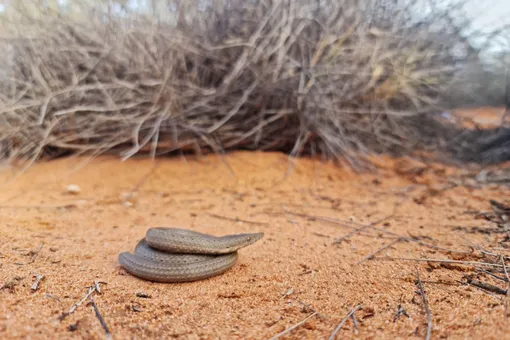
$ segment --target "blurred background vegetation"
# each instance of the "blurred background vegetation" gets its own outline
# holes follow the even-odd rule
[[[26,166],[43,157],[54,157],[77,153],[99,154],[111,151],[125,158],[144,153],[153,157],[180,152],[224,152],[235,149],[280,150],[295,156],[305,154],[344,161],[358,167],[364,155],[376,153],[415,154],[422,151],[446,154],[452,159],[489,163],[510,159],[510,135],[505,118],[497,129],[488,132],[468,131],[445,118],[445,113],[460,107],[509,106],[508,77],[510,31],[504,23],[487,32],[472,29],[473,19],[466,14],[466,1],[448,3],[438,0],[377,0],[362,2],[351,0],[326,1],[322,0],[243,1],[211,0],[168,1],[4,0],[0,6],[2,46],[0,70],[0,156],[9,161],[22,160]]]

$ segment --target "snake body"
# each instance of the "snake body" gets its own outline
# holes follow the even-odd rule
[[[139,241],[135,249],[135,253],[124,252],[119,255],[119,263],[125,270],[133,275],[143,279],[159,282],[186,282],[204,279],[224,273],[236,263],[238,256],[238,250],[256,242],[263,237],[264,233],[240,234],[218,237],[185,229],[175,228],[150,228],[147,232],[145,238]]]

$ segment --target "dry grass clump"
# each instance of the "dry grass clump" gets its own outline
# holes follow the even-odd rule
[[[396,151],[410,151],[421,145],[437,148],[438,142],[448,129],[440,129],[435,116],[444,107],[441,95],[455,79],[457,71],[476,60],[477,52],[466,43],[452,19],[454,7],[445,10],[429,7],[429,12],[416,21],[417,2],[380,6],[380,1],[373,1],[372,6],[365,6],[355,0],[326,1],[287,0],[283,1],[241,1],[226,5],[221,1],[214,1],[206,11],[189,5],[174,14],[175,21],[159,21],[131,13],[122,16],[87,14],[82,21],[65,14],[50,13],[36,17],[19,17],[8,26],[18,30],[2,43],[2,65],[0,71],[0,134],[1,158],[32,160],[45,156],[54,156],[75,152],[93,153],[120,152],[124,159],[141,152],[156,156],[179,150],[207,150],[217,152],[234,149],[282,150],[294,155],[302,153],[320,154],[325,157],[346,159],[355,165],[360,153]]]

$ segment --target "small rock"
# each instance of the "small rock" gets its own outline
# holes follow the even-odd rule
[[[72,184],[67,186],[67,192],[70,194],[79,194],[81,192],[81,188],[77,185],[76,184]]]
[[[74,332],[78,330],[79,328],[79,321],[78,321],[74,324],[69,325],[68,329],[70,330],[68,331]]]
[[[131,201],[131,202],[135,201],[137,196],[137,192],[125,192],[120,195],[121,202],[122,201]]]
[[[142,298],[146,298],[150,299],[151,297],[152,296],[147,293],[143,292],[138,292],[137,291],[136,296]]]

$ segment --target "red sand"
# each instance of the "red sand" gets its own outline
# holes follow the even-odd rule
[[[233,174],[218,157],[158,160],[156,170],[150,160],[129,160],[123,163],[114,158],[100,158],[75,171],[85,158],[64,159],[37,164],[21,177],[11,182],[12,172],[4,169],[0,199],[0,286],[22,276],[17,285],[0,290],[0,339],[27,338],[33,339],[68,338],[102,339],[106,336],[91,306],[84,304],[62,321],[57,318],[85,295],[88,287],[96,280],[105,281],[102,295],[94,295],[94,299],[115,339],[166,338],[191,339],[268,339],[306,318],[311,312],[305,303],[319,312],[285,338],[306,339],[326,339],[353,307],[363,303],[363,308],[356,312],[357,330],[349,319],[336,338],[385,339],[424,338],[427,326],[425,310],[415,282],[420,271],[432,313],[434,339],[445,338],[457,339],[474,338],[495,339],[510,338],[510,319],[505,317],[504,297],[489,294],[464,284],[463,275],[474,273],[470,266],[379,260],[358,262],[393,240],[390,235],[368,229],[350,234],[354,225],[348,227],[292,214],[297,213],[367,223],[395,214],[376,226],[406,236],[422,237],[423,241],[451,249],[470,250],[466,245],[471,242],[510,256],[497,234],[469,233],[455,226],[490,226],[489,222],[475,219],[469,210],[490,211],[489,199],[509,200],[508,189],[500,185],[471,189],[461,186],[446,190],[448,176],[463,172],[436,166],[414,175],[401,171],[416,164],[381,160],[386,169],[377,174],[355,174],[347,169],[302,158],[287,177],[288,159],[283,154],[239,152],[226,157]],[[119,268],[117,256],[121,251],[131,250],[150,226],[179,226],[217,235],[264,231],[265,238],[242,250],[237,264],[224,275],[198,282],[179,284],[160,284],[139,280]],[[451,259],[478,261],[476,254],[457,256],[408,242],[398,242],[376,256]],[[400,299],[409,316],[393,321]],[[45,274],[37,292],[31,290],[35,274]],[[66,186],[74,183],[82,189],[78,195],[67,194]],[[502,283],[481,274],[480,280],[505,287]],[[125,202],[138,183],[137,195]],[[136,297],[139,292],[147,293],[151,298]],[[42,243],[43,245],[33,262],[29,262]],[[340,244],[333,244],[338,237],[344,238]]]

